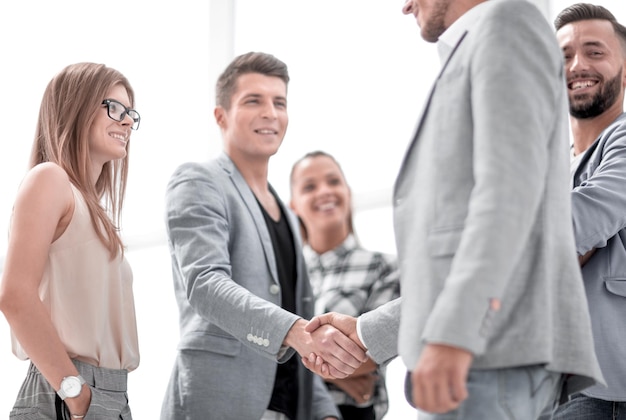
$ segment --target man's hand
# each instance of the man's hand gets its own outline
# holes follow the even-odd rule
[[[427,344],[424,348],[416,366],[411,375],[412,387],[412,400],[416,407],[422,410],[433,413],[445,413],[456,409],[467,398],[468,394],[466,385],[469,369],[473,360],[473,354],[463,349],[446,345],[436,344]]]
[[[372,359],[368,359],[368,361],[363,364],[351,375],[346,378],[340,379],[332,379],[328,380],[353,398],[358,404],[362,404],[368,402],[374,394],[376,382],[379,378],[377,371],[377,365]]]
[[[366,349],[362,342],[360,341],[356,332],[356,318],[334,312],[330,312],[313,318],[306,326],[305,330],[313,334],[319,329],[323,328],[326,325],[331,325],[340,331],[362,350],[364,355]],[[302,361],[305,367],[327,380],[338,379],[344,378],[348,376],[334,368],[333,364],[322,355],[318,353],[311,353],[307,355],[302,355]],[[366,357],[358,360],[365,362],[368,358]]]
[[[333,377],[339,378],[343,378],[353,373],[367,358],[365,351],[356,344],[342,332],[330,325],[321,325],[317,328],[310,331],[304,329],[308,322],[300,318],[292,327],[286,336],[284,344],[294,348],[300,355],[303,359],[313,354],[322,358],[327,365],[327,369]]]
[[[329,324],[336,328],[348,337],[362,349],[366,349],[365,345],[359,339],[356,330],[357,319],[348,315],[332,312],[331,312],[312,318],[306,326],[305,330],[308,332],[312,332],[324,325]]]

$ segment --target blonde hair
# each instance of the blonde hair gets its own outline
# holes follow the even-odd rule
[[[119,228],[128,172],[129,144],[126,145],[126,157],[105,163],[95,185],[90,181],[91,165],[89,142],[89,131],[97,112],[110,89],[118,84],[124,87],[130,100],[130,108],[134,107],[134,92],[127,79],[119,72],[102,64],[90,63],[77,63],[66,67],[49,82],[42,99],[30,161],[30,168],[44,162],[53,162],[65,170],[74,186],[81,192],[87,204],[93,225],[99,238],[108,249],[113,257],[119,253],[123,254],[124,247],[119,232]]]

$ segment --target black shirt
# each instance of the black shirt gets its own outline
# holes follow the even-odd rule
[[[296,283],[297,279],[295,246],[292,233],[282,206],[275,196],[281,212],[279,221],[274,221],[265,210],[263,206],[259,203],[262,212],[271,238],[276,261],[279,282],[281,287],[281,308],[296,313]],[[278,365],[275,379],[273,393],[267,409],[285,414],[290,419],[296,419],[298,399],[298,357],[292,357],[286,362]]]

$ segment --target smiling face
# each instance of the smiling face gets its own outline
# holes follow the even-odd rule
[[[107,107],[104,105],[97,110],[95,118],[89,130],[89,143],[91,160],[94,168],[101,168],[105,163],[110,161],[125,158],[127,151],[127,144],[129,140],[133,121],[129,116],[126,116],[123,121],[119,122],[108,117],[107,111]],[[123,85],[118,84],[111,88],[104,99],[113,99],[123,104],[127,107],[130,107],[131,103],[127,92]]]
[[[240,76],[237,81],[236,88],[231,98],[229,110],[220,106],[216,107],[214,114],[217,122],[221,129],[227,154],[236,160],[241,156],[246,160],[259,158],[266,159],[276,153],[283,140],[288,125],[287,102],[286,96],[287,90],[285,82],[278,77],[268,76],[257,73],[248,73]]]
[[[624,72],[624,53],[618,38],[610,22],[603,20],[594,19],[574,22],[563,26],[557,33],[557,38],[564,55],[567,84],[570,106],[570,114],[577,119],[593,118],[610,110],[621,112],[624,96],[624,86],[626,86],[626,76]]]
[[[297,163],[292,172],[291,183],[291,207],[300,218],[308,233],[309,237],[313,234],[324,234],[330,232],[339,236],[343,239],[351,232],[351,193],[341,170],[333,158],[323,155],[305,158]]]

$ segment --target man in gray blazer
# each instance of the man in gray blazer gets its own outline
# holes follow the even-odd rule
[[[572,210],[576,250],[583,264],[582,273],[587,295],[597,356],[608,387],[597,385],[586,389],[558,408],[554,418],[588,420],[626,418],[626,366],[624,358],[626,341],[623,331],[626,324],[626,114],[623,107],[626,82],[626,27],[618,23],[612,13],[600,6],[582,3],[573,5],[563,10],[555,20],[558,41],[564,54],[570,109],[570,120],[573,138],[571,167],[572,177]]]
[[[427,101],[401,166],[394,188],[394,225],[401,272],[401,298],[359,318],[360,340],[378,363],[394,355],[395,332],[399,333],[398,351],[409,371],[410,399],[422,412],[419,419],[536,419],[543,407],[555,400],[567,373],[567,392],[578,390],[603,380],[594,351],[586,299],[574,246],[569,191],[567,187],[568,165],[567,101],[561,54],[548,22],[535,6],[524,0],[408,0],[403,11],[416,17],[423,39],[438,43],[442,68]],[[334,313],[316,320],[308,329],[330,321],[354,336],[355,322]],[[318,365],[306,364],[319,372]]]
[[[224,153],[208,163],[187,163],[180,166],[171,177],[166,190],[166,225],[171,256],[175,295],[180,313],[180,339],[175,363],[162,407],[161,420],[256,420],[261,419],[314,420],[339,418],[339,414],[321,379],[301,366],[300,357],[292,357],[296,351],[301,355],[322,352],[341,376],[351,373],[366,359],[364,352],[349,339],[333,328],[319,334],[305,332],[304,327],[314,311],[313,295],[303,260],[297,219],[280,200],[267,181],[269,159],[281,145],[287,126],[287,85],[289,78],[286,65],[271,55],[253,52],[236,57],[217,81],[215,114],[224,142]]]

